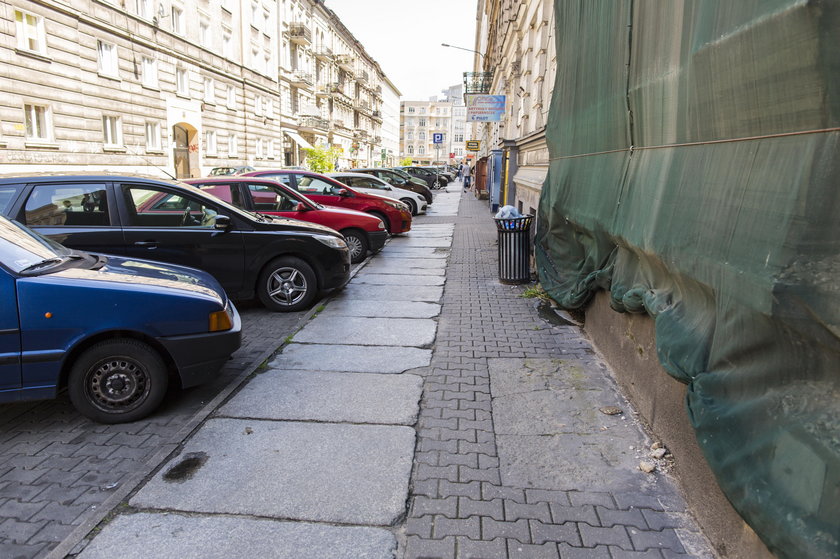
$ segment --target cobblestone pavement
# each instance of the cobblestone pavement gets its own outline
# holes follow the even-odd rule
[[[714,557],[712,550],[687,513],[685,504],[668,476],[656,473],[656,481],[634,468],[624,468],[626,474],[642,482],[612,483],[606,479],[584,484],[574,476],[553,484],[562,490],[519,481],[511,472],[517,459],[526,464],[517,466],[527,472],[530,456],[511,455],[500,461],[499,415],[493,406],[499,401],[490,386],[494,363],[523,362],[530,359],[573,362],[602,371],[606,385],[613,382],[577,326],[553,326],[540,318],[533,299],[520,297],[525,287],[504,285],[497,280],[496,228],[486,202],[463,193],[448,267],[442,309],[430,368],[414,371],[425,376],[424,391],[417,428],[418,438],[407,517],[400,549],[404,559],[457,558],[625,558]],[[557,465],[562,462],[564,452],[577,453],[589,447],[581,435],[556,454]],[[453,219],[433,218],[428,223],[445,223]]]
[[[160,410],[145,420],[121,425],[102,425],[91,422],[74,411],[66,395],[54,400],[0,406],[0,558],[27,558],[43,556],[76,530],[85,531],[84,526],[94,524],[173,450],[209,411],[205,405],[219,394],[230,389],[268,357],[302,322],[307,313],[272,313],[254,304],[238,304],[243,320],[243,345],[223,368],[219,377],[213,382],[185,391],[170,391]]]

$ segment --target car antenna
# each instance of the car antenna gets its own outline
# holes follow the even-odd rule
[[[173,180],[179,180],[165,169],[159,166],[154,163],[145,155],[138,152],[136,152],[131,154],[141,157],[145,161],[151,166],[155,167],[156,169],[160,171]]]

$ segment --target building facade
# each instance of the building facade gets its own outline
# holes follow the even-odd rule
[[[548,170],[549,158],[545,137],[545,130],[556,69],[554,10],[552,0],[478,0],[475,48],[474,72],[465,83],[465,92],[506,96],[505,114],[500,122],[467,122],[469,140],[480,140],[480,151],[475,154],[476,163],[488,162],[495,156],[501,163],[499,205],[514,205],[523,213],[536,214],[542,185]]]
[[[317,145],[337,147],[340,166],[370,165],[380,159],[383,84],[388,78],[334,13],[319,0],[131,0],[121,3],[102,0],[72,0],[68,2],[13,0],[0,8],[0,52],[6,69],[0,77],[0,169],[4,172],[83,169],[149,173],[181,177],[200,176],[217,166],[248,165],[262,168],[304,165],[305,149]]]
[[[462,158],[464,153],[464,118],[465,111],[462,97],[459,93],[461,86],[454,86],[444,91],[442,98],[434,98],[427,101],[402,101],[400,108],[400,153],[402,158],[411,158],[415,165],[453,164]]]
[[[389,79],[385,78],[383,82],[382,105],[382,116],[383,120],[381,128],[382,139],[380,159],[381,167],[393,167],[399,165],[400,153],[400,92]]]

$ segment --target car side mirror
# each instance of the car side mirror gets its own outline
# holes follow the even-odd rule
[[[350,197],[351,193],[346,189],[342,188],[337,191],[337,195],[341,197]]]
[[[300,202],[298,202],[294,209],[294,211],[299,212],[307,211],[310,209],[304,203]]]
[[[228,230],[231,226],[231,220],[229,216],[223,215],[216,215],[215,218],[214,228],[218,230]]]

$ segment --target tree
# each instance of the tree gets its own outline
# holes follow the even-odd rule
[[[406,157],[400,161],[400,166],[410,166],[414,163],[411,157]]]
[[[328,147],[321,145],[317,145],[311,149],[305,149],[306,154],[306,165],[313,171],[321,173],[325,173],[334,171],[336,162],[340,154],[340,150],[334,147]]]

